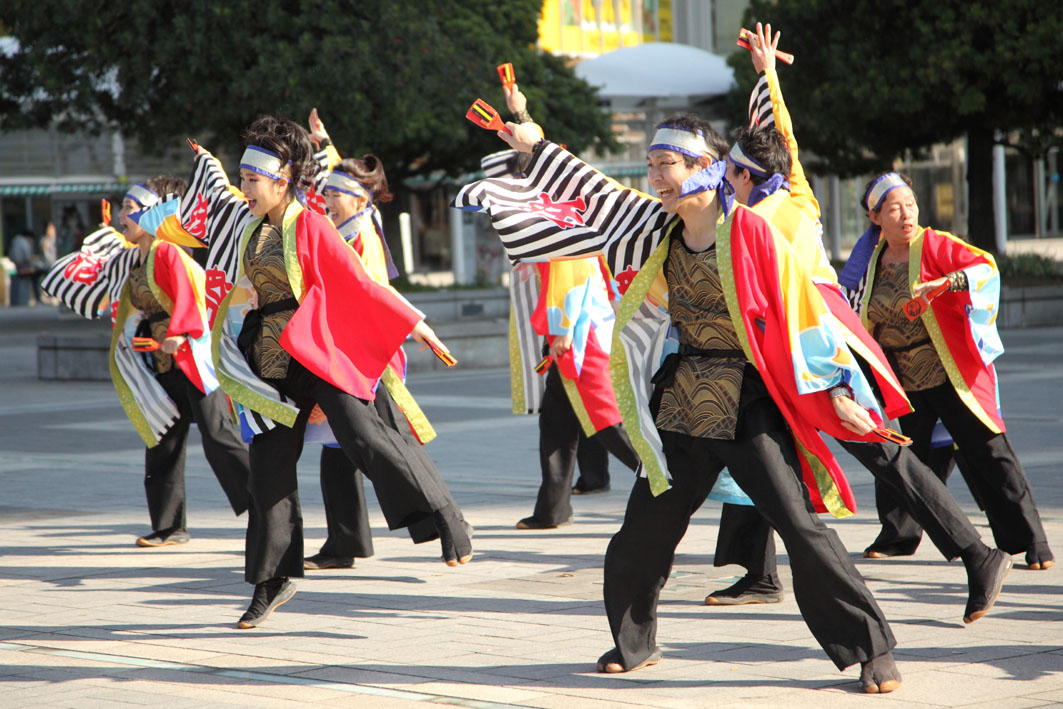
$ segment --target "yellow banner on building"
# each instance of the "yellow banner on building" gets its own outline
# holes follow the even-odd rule
[[[545,0],[539,26],[539,40],[541,49],[552,53],[582,56],[598,55],[623,47],[654,41],[672,41],[671,0]]]

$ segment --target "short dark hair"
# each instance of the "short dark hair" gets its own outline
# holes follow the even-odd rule
[[[145,186],[161,198],[163,198],[168,194],[183,196],[187,190],[188,184],[186,180],[170,175],[159,175],[150,179],[145,182]]]
[[[694,133],[703,137],[711,153],[709,157],[714,161],[720,160],[727,152],[729,145],[723,137],[714,129],[709,121],[694,114],[687,113],[671,116],[657,126],[658,129],[665,127],[674,128]],[[696,163],[697,159],[683,154],[685,165],[690,168]]]
[[[374,201],[383,203],[390,202],[394,197],[389,190],[385,173],[380,160],[374,155],[368,154],[361,158],[345,158],[334,169],[348,174],[361,184],[370,194]]]
[[[306,191],[311,187],[313,178],[319,168],[314,158],[314,151],[309,134],[303,127],[288,119],[274,116],[264,116],[251,124],[245,131],[243,137],[245,147],[251,145],[263,148],[276,154],[283,164],[287,162],[291,171],[291,179],[288,191],[294,196],[296,191]]]
[[[886,170],[875,174],[867,183],[859,202],[861,207],[866,211],[878,211],[878,209],[871,209],[867,201],[872,185],[880,178],[885,175],[896,172],[891,170]],[[911,188],[913,183],[911,179],[908,175],[901,173],[895,173],[900,176],[907,186]]]
[[[788,145],[784,136],[773,127],[765,128],[755,128],[743,127],[734,132],[734,142],[738,144],[743,152],[763,167],[769,174],[763,178],[750,172],[753,184],[758,185],[762,183],[773,174],[777,173],[782,175],[788,179],[792,168],[792,160]]]
[[[516,177],[526,177],[528,168],[532,159],[532,154],[514,151],[514,154],[508,157],[505,163],[506,174]]]

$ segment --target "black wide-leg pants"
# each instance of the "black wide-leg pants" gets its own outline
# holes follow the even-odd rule
[[[624,667],[634,667],[656,650],[657,604],[671,569],[676,547],[684,535],[691,516],[705,500],[720,471],[725,466],[782,539],[792,563],[795,597],[808,627],[838,668],[869,660],[890,650],[896,644],[889,625],[835,532],[827,528],[815,513],[801,478],[795,444],[782,416],[772,401],[765,396],[740,410],[735,440],[703,439],[665,431],[661,434],[673,488],[654,498],[646,478],[638,478],[631,493],[622,527],[609,544],[605,561],[605,605],[613,637]]]
[[[930,440],[933,429],[939,418],[955,442],[963,459],[965,477],[984,509],[993,533],[996,546],[1011,554],[1022,552],[1035,543],[1046,542],[1046,536],[1024,471],[1006,435],[991,432],[963,402],[950,383],[922,391],[907,392],[915,411],[899,419],[902,431],[913,439],[912,450],[923,460],[931,460]],[[893,490],[881,489],[876,484],[876,501],[880,517],[904,531],[907,520]]]
[[[397,529],[431,517],[433,513],[451,508],[452,517],[460,518],[460,514],[437,470],[419,446],[414,447],[397,431],[382,420],[373,403],[353,397],[312,373],[293,358],[284,379],[269,381],[281,392],[296,403],[300,411],[293,428],[278,426],[255,437],[251,444],[250,512],[246,546],[245,581],[255,584],[277,577],[303,577],[303,528],[297,488],[296,465],[302,450],[305,427],[315,402],[319,405],[340,445],[351,461],[373,484],[379,504],[390,529]]]
[[[177,531],[186,531],[185,465],[188,434],[194,418],[200,432],[204,453],[235,514],[242,514],[248,507],[249,452],[232,420],[226,395],[219,389],[205,396],[175,364],[170,371],[156,375],[157,380],[178,408],[179,418],[155,446],[146,449],[144,483],[150,520],[154,532],[167,535]]]
[[[372,556],[374,551],[363,482],[363,474],[352,462],[341,448],[323,446],[320,463],[320,479],[328,536],[319,552],[325,556],[366,558]],[[374,406],[382,420],[401,435],[413,449],[421,449],[421,444],[412,431],[405,416],[382,384],[377,390]],[[426,517],[407,526],[407,530],[416,544],[439,538],[433,519]],[[404,516],[417,516],[415,510],[409,510]]]
[[[556,365],[552,365],[547,375],[546,386],[539,416],[540,442],[540,457],[542,480],[533,514],[535,519],[545,524],[559,524],[572,517],[571,496],[572,480],[577,457],[581,426],[569,400]],[[601,445],[633,471],[638,467],[639,460],[622,425],[618,424],[601,430],[587,439]]]
[[[876,489],[888,489],[897,509],[902,509],[925,528],[932,541],[946,559],[958,558],[964,549],[980,540],[979,534],[937,474],[921,461],[911,449],[886,441],[871,443],[838,440],[839,444],[863,465],[875,478]],[[769,524],[754,507],[724,504],[714,566],[721,566],[732,563],[744,566],[752,573],[766,576],[776,571],[774,542]]]

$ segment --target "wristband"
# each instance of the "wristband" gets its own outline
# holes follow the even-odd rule
[[[831,400],[842,398],[852,398],[850,390],[848,386],[843,384],[835,387],[829,390],[829,395]]]

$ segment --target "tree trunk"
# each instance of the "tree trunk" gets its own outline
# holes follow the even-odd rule
[[[994,134],[992,130],[981,127],[973,127],[968,131],[967,160],[968,203],[968,241],[976,247],[996,253],[993,198],[993,158]]]

